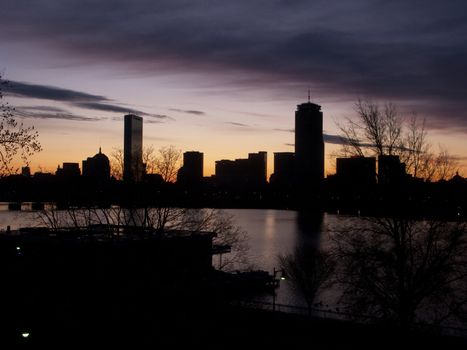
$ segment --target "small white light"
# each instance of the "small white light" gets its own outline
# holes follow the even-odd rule
[[[24,332],[21,334],[23,338],[28,338],[30,334],[29,332]]]
[[[22,249],[18,246],[17,245],[16,250],[20,251],[18,250],[20,250]]]
[[[286,280],[286,278],[282,276],[280,279],[282,280]]]

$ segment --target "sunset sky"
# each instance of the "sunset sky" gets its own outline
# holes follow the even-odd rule
[[[434,151],[441,144],[463,164],[461,171],[466,175],[467,149],[467,5],[466,0],[434,1],[430,0],[394,1],[359,0],[352,1],[252,0],[248,1],[198,0],[93,1],[83,0],[1,0],[0,40],[0,72],[12,84],[6,100],[16,108],[24,123],[36,125],[44,151],[30,159],[34,171],[39,166],[52,172],[61,162],[78,162],[96,153],[100,145],[108,156],[114,148],[123,147],[123,115],[130,111],[144,117],[144,144],[159,147],[173,145],[185,151],[196,150],[205,153],[205,175],[213,174],[214,160],[246,157],[248,152],[268,151],[268,171],[272,172],[272,152],[293,151],[294,112],[297,104],[305,102],[310,87],[312,100],[323,108],[327,156],[337,149],[337,122],[354,115],[353,105],[358,98],[370,98],[375,101],[395,103],[403,115],[415,113],[426,121]]]

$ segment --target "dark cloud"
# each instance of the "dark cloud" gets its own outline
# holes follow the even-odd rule
[[[108,99],[102,96],[89,94],[87,93],[44,85],[40,85],[14,81],[10,81],[5,90],[9,94],[14,96],[30,98],[51,100],[65,102],[79,102],[83,101],[92,102],[98,102],[109,101]]]
[[[118,105],[105,103],[93,102],[80,102],[72,104],[81,108],[101,111],[121,113],[124,114],[135,114],[141,116],[146,116],[154,118],[165,119],[172,119],[166,115],[152,114],[141,111]]]
[[[163,122],[160,120],[167,119],[176,120],[172,117],[167,115],[159,114],[144,114],[148,117],[152,118],[161,119],[157,122]]]
[[[16,108],[16,113],[19,117],[23,118],[32,119],[53,119],[73,121],[84,121],[89,122],[100,121],[106,118],[93,117],[83,116],[70,113],[65,111],[57,112],[45,112],[39,110],[38,108],[39,112],[28,110],[24,110],[20,108]]]
[[[171,111],[173,111],[183,113],[195,115],[205,115],[206,113],[202,111],[194,110],[185,110],[173,108],[168,109]]]
[[[247,2],[223,1],[153,0],[129,1],[120,0],[92,2],[92,9],[77,0],[46,0],[33,2],[17,1],[3,7],[0,37],[3,41],[19,42],[30,41],[90,62],[127,65],[131,71],[146,75],[162,72],[194,72],[202,74],[205,79],[222,77],[224,81],[243,88],[262,87],[278,89],[291,96],[300,96],[304,88],[311,86],[315,100],[338,97],[352,101],[358,96],[366,96],[403,103],[409,108],[421,106],[434,127],[467,129],[467,35],[467,23],[463,15],[467,10],[467,2],[463,0],[439,1],[435,0],[389,1],[356,0],[351,2],[262,0]],[[62,91],[55,99],[103,103],[107,101],[106,97],[91,95],[84,96]],[[50,96],[52,91],[39,90],[35,92]],[[444,112],[449,107],[454,113]]]
[[[346,140],[341,137],[342,136],[337,135],[323,134],[323,139],[325,143],[331,144],[335,144],[340,145],[347,144]]]
[[[79,103],[74,103],[74,105],[81,108],[94,110],[112,112],[116,112],[124,114],[133,114],[146,115],[146,113],[136,110],[125,107],[103,103],[97,102],[77,102]]]
[[[39,111],[46,112],[58,113],[62,113],[66,112],[66,110],[62,108],[50,106],[22,106],[17,108],[18,110],[18,108],[23,111],[31,111],[35,112]]]
[[[130,108],[114,103],[109,99],[103,96],[90,94],[83,92],[57,87],[27,83],[23,82],[10,81],[5,90],[12,96],[55,101],[67,103],[70,105],[81,108],[98,111],[112,112],[125,114],[130,113],[153,118],[164,119],[173,119],[167,115],[153,114]],[[61,113],[65,110],[57,107],[41,106],[34,106],[30,107],[23,107],[23,110],[31,109],[37,111],[41,110],[45,112],[56,112]]]

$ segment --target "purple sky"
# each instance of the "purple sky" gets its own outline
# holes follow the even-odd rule
[[[272,152],[293,150],[293,134],[285,131],[292,129],[295,105],[304,101],[310,87],[313,101],[323,106],[328,155],[335,147],[336,122],[353,115],[353,104],[358,97],[395,102],[403,114],[415,113],[426,118],[435,149],[440,143],[461,159],[467,158],[467,22],[467,4],[464,0],[436,1],[302,1],[298,0],[230,1],[215,0],[113,1],[32,0],[11,2],[2,5],[0,68],[15,89],[10,92],[9,103],[20,107],[19,112],[40,131],[44,152],[33,159],[33,164],[53,168],[61,161],[79,161],[95,153],[100,143],[107,152],[122,145],[122,115],[127,112],[139,113],[145,120],[145,143],[156,147],[172,144],[184,150],[205,151],[208,174],[215,159],[245,157],[248,152],[269,151],[271,161]]]

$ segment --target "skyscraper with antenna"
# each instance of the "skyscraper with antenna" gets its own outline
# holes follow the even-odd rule
[[[324,176],[324,152],[323,129],[323,114],[321,110],[321,106],[311,102],[310,97],[310,90],[308,90],[308,102],[299,104],[295,113],[295,144],[296,184],[298,192],[310,194],[310,192],[318,194],[323,182]]]

